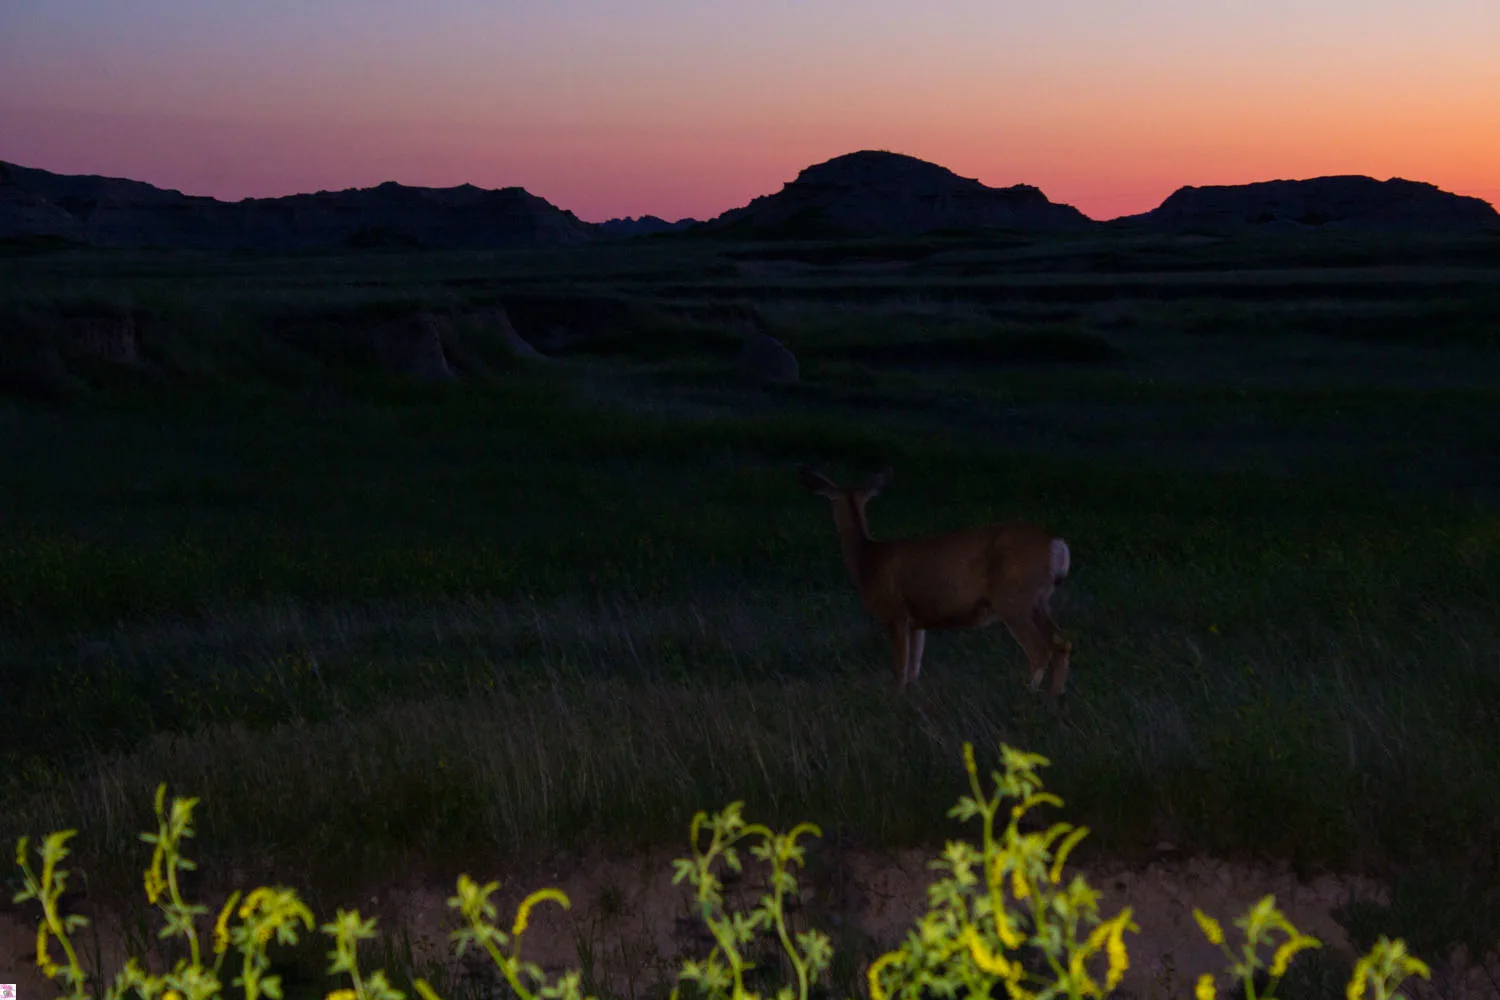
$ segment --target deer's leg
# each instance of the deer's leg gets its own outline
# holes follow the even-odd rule
[[[893,651],[893,663],[898,689],[905,689],[907,678],[911,638],[910,622],[904,616],[887,624]]]
[[[1029,691],[1035,692],[1039,689],[1052,655],[1052,644],[1039,626],[1030,609],[1011,607],[1004,610],[1000,615],[1002,621],[1026,654],[1030,667]]]
[[[919,677],[925,645],[926,630],[913,627],[909,630],[908,658],[907,669],[910,680],[915,680]]]
[[[1053,663],[1053,677],[1051,687],[1051,696],[1055,699],[1062,695],[1069,675],[1072,644],[1071,641],[1059,639]]]
[[[1048,608],[1044,602],[1033,609],[1032,619],[1039,632],[1047,644],[1049,651],[1048,662],[1052,675],[1050,694],[1054,699],[1062,694],[1068,678],[1070,666],[1071,643],[1062,637],[1060,630],[1050,615]]]

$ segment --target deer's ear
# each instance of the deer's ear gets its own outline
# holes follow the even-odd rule
[[[832,482],[806,465],[800,465],[798,469],[799,478],[806,489],[812,492],[829,497],[835,496],[840,489]]]
[[[893,471],[890,467],[886,467],[873,477],[864,490],[869,497],[877,496],[889,486],[893,477]]]

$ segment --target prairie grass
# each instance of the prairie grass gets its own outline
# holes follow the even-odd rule
[[[258,859],[332,887],[431,860],[676,840],[683,814],[735,798],[774,824],[810,820],[873,844],[930,843],[947,835],[956,747],[1019,744],[1054,759],[1054,783],[1098,851],[1142,856],[1164,840],[1188,850],[1346,868],[1471,864],[1496,838],[1500,775],[1500,514],[1493,312],[1470,278],[1495,262],[1467,243],[1438,269],[1322,274],[1316,252],[1357,270],[1359,245],[1289,248],[1296,274],[1272,274],[1269,250],[1242,250],[1243,278],[1205,249],[1118,244],[942,245],[904,265],[911,292],[836,255],[789,279],[739,276],[737,250],[666,241],[558,255],[359,255],[293,260],[48,253],[19,259],[5,307],[40,327],[71,303],[138,315],[148,371],[86,372],[72,402],[0,401],[0,698],[21,722],[0,728],[0,834],[79,826],[78,854],[105,861],[97,883],[132,887],[137,831],[157,782],[210,797],[201,850],[232,865]],[[790,469],[803,460],[850,478],[891,463],[896,483],[870,510],[877,538],[1015,516],[1043,520],[1069,539],[1075,562],[1056,614],[1075,642],[1074,691],[1061,721],[1025,696],[1021,653],[1001,630],[933,636],[923,677],[910,699],[891,692],[889,654],[845,580],[827,510],[800,490]],[[283,332],[431,308],[452,312],[535,289],[618,298],[622,311],[554,366],[483,364],[454,384],[416,384],[324,356]],[[752,311],[804,357],[803,382],[774,390],[740,384],[732,369],[736,326],[692,305]],[[949,257],[969,268],[1013,269],[1008,283],[973,275],[968,299],[920,270]],[[925,341],[965,345],[934,365],[904,354]],[[1078,255],[1139,272],[1056,273]],[[1053,337],[1051,360],[1014,352]],[[1343,308],[1347,330],[1321,329]]]

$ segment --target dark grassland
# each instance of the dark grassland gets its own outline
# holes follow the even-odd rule
[[[963,740],[993,762],[1000,739],[1046,754],[1068,818],[1094,828],[1079,858],[1144,857],[1166,840],[1183,850],[1348,870],[1464,872],[1458,885],[1500,884],[1500,462],[1500,240],[1174,239],[1118,233],[1085,238],[953,237],[896,243],[722,244],[677,238],[535,254],[372,254],[274,259],[9,247],[0,264],[0,839],[77,825],[76,851],[101,885],[135,896],[154,785],[202,797],[198,858],[330,892],[417,864],[484,875],[498,856],[533,857],[592,844],[680,843],[692,812],[744,797],[749,815],[782,824],[804,819],[872,846],[938,841],[962,829],[942,817],[960,791]],[[1056,720],[1024,692],[1023,656],[1002,630],[933,635],[922,680],[906,699],[894,694],[887,649],[844,576],[826,503],[801,491],[791,470],[803,460],[850,479],[893,464],[895,485],[870,508],[877,537],[1014,517],[1042,519],[1071,542],[1075,568],[1055,607],[1077,650],[1067,716]],[[372,370],[360,334],[369,324],[420,309],[456,315],[499,300],[533,339],[564,325],[578,335],[551,364],[516,362],[487,330],[460,322],[448,353],[463,377],[439,385]],[[802,359],[799,385],[760,389],[736,377],[737,318],[752,310]],[[127,370],[75,355],[53,332],[76,315],[134,318],[145,363]]]

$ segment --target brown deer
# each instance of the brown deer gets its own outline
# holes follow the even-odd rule
[[[1030,665],[1030,691],[1037,691],[1049,667],[1053,673],[1049,694],[1054,701],[1063,691],[1069,673],[1071,642],[1063,639],[1050,613],[1051,595],[1070,570],[1070,552],[1067,543],[1036,524],[1015,522],[986,525],[927,537],[875,540],[870,535],[865,508],[868,501],[888,487],[893,473],[888,467],[862,487],[839,486],[805,465],[798,471],[805,488],[830,499],[845,565],[867,611],[885,627],[891,639],[899,689],[919,676],[927,630],[981,628],[1001,620],[1024,650]]]

